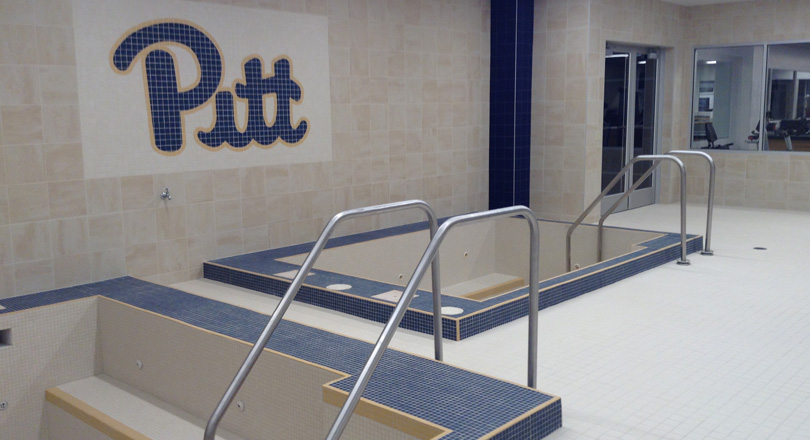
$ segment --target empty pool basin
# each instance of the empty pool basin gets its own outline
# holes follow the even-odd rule
[[[443,313],[443,333],[446,338],[460,340],[522,317],[528,313],[528,288],[529,256],[528,227],[523,219],[508,218],[493,222],[462,225],[449,233],[439,252],[443,306],[452,307],[453,313]],[[429,242],[429,235],[425,222],[331,239],[298,295],[297,300],[380,322],[387,320]],[[572,266],[580,269],[567,273],[565,269],[565,235],[570,223],[540,220],[540,309],[546,308],[678,258],[680,254],[680,234],[620,228],[605,228],[604,261],[597,261],[597,227],[583,224],[572,237]],[[312,246],[308,243],[215,260],[203,264],[206,278],[279,296],[283,295]],[[431,276],[425,275],[400,327],[426,333],[433,333]],[[689,253],[701,250],[702,236],[688,236],[687,248]]]

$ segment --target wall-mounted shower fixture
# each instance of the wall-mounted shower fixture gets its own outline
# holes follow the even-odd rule
[[[160,198],[163,200],[172,200],[172,195],[171,197],[170,191],[168,187],[167,186],[161,194],[160,193]]]

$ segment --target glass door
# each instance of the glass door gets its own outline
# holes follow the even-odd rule
[[[605,60],[604,116],[603,129],[602,172],[602,191],[631,159],[639,155],[654,154],[657,142],[656,119],[657,115],[658,51],[646,48],[626,48],[608,47]],[[654,203],[656,187],[654,176],[649,176],[616,211],[620,211],[647,205]],[[622,181],[612,189],[602,203],[603,213],[634,183],[622,177]],[[649,162],[642,162],[634,165],[633,180],[637,179],[652,166]]]

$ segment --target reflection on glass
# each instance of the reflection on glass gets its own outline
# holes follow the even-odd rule
[[[649,57],[645,54],[638,54],[637,61],[635,96],[636,100],[635,105],[634,136],[634,156],[654,154],[655,91],[656,72],[658,59]],[[635,164],[633,180],[636,180],[649,169],[651,163],[646,161]],[[638,188],[647,188],[652,186],[652,177],[648,177]]]
[[[607,185],[623,167],[626,153],[625,148],[625,140],[627,124],[627,84],[629,68],[629,55],[625,53],[617,53],[606,56],[605,65],[604,120],[603,124],[602,175],[602,188],[604,189]],[[616,194],[622,192],[625,184],[621,182],[613,187],[609,194]]]
[[[692,148],[735,149],[739,150],[758,149],[758,132],[763,84],[761,76],[764,54],[763,46],[737,46],[716,48],[698,49],[695,53],[695,77],[693,95],[693,137]]]
[[[775,44],[768,47],[768,54],[765,107],[766,120],[765,131],[768,135],[763,137],[763,150],[780,151],[810,151],[810,126],[807,121],[810,114],[810,43]]]

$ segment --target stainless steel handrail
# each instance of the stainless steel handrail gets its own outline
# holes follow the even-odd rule
[[[630,170],[632,170],[634,163],[641,161],[652,161],[666,157],[670,157],[677,160],[676,158],[670,156],[658,155],[641,155],[633,158],[622,168],[605,188],[583,212],[572,224],[569,228],[566,235],[566,267],[567,271],[571,272],[571,239],[574,231],[584,220],[587,216],[602,200],[608,193],[621,179]],[[685,260],[685,250],[686,252],[685,238],[685,177],[681,179],[682,194],[682,240],[682,260]],[[682,176],[686,174],[683,171]]]
[[[283,317],[331,235],[340,223],[349,219],[370,215],[399,211],[414,208],[422,209],[427,215],[429,222],[431,243],[436,235],[438,228],[438,220],[434,211],[426,202],[419,200],[409,200],[349,210],[336,214],[327,224],[293,280],[290,286],[272,314],[268,323],[257,341],[247,356],[210,418],[205,429],[204,440],[214,440],[219,423],[256,362],[271,336]],[[433,305],[434,311],[434,342],[435,356],[436,360],[442,360],[442,329],[441,300],[439,268],[439,261],[437,257],[432,264]]]
[[[673,162],[680,168],[680,185],[681,193],[680,197],[681,207],[681,235],[680,239],[681,243],[681,258],[676,264],[685,265],[691,264],[686,257],[687,253],[686,242],[686,174],[683,162],[674,156],[664,155],[648,155],[638,157],[645,157],[653,161],[653,165],[618,199],[614,203],[600,218],[598,225],[598,236],[597,240],[598,250],[598,260],[602,262],[603,234],[603,225],[608,216],[612,214],[622,202],[628,198],[632,192],[640,186],[660,163],[664,160],[668,160]],[[632,164],[631,170],[629,175],[632,175]]]
[[[521,216],[530,223],[530,271],[529,294],[529,362],[528,381],[530,387],[536,388],[537,349],[537,336],[539,272],[539,225],[536,217],[530,209],[523,205],[504,208],[453,217],[444,222],[428,246],[398,303],[391,318],[390,317],[356,383],[339,413],[326,439],[335,440],[340,438],[374,371],[407,309],[419,284],[431,261],[435,259],[439,248],[448,231],[458,224],[475,222],[496,217]]]
[[[702,255],[713,255],[714,251],[710,249],[711,241],[712,222],[714,202],[715,182],[716,167],[714,162],[712,156],[707,153],[702,151],[680,150],[674,150],[666,153],[672,155],[690,155],[703,157],[707,160],[709,167],[709,184],[707,210],[707,221],[704,248],[701,252]]]

